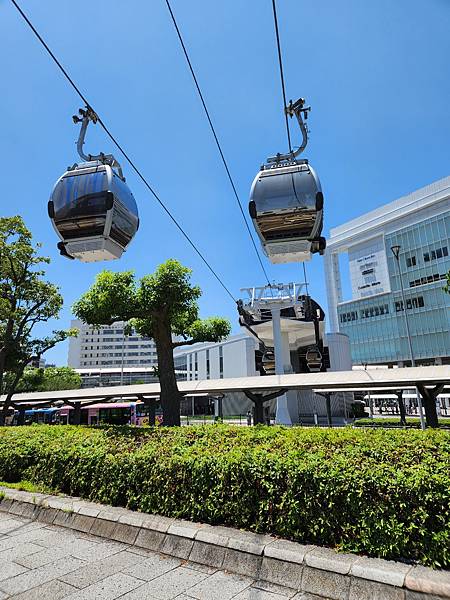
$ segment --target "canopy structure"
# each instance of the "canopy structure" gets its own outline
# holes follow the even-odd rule
[[[178,382],[178,386],[181,393],[188,396],[201,394],[214,395],[232,392],[271,392],[279,390],[310,390],[318,392],[357,391],[373,390],[382,391],[405,389],[417,387],[423,389],[450,386],[450,369],[448,365],[407,368],[345,371],[276,375]],[[57,401],[72,403],[77,402],[86,403],[111,401],[117,398],[125,399],[158,397],[161,389],[158,383],[121,386],[101,387],[70,390],[16,394],[12,399],[16,406],[21,404],[32,405],[52,404]],[[0,404],[4,403],[4,395],[0,399]]]

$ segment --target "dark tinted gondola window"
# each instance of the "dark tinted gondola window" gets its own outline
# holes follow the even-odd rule
[[[124,210],[117,204],[115,204],[110,234],[111,238],[116,241],[124,247],[130,242],[136,232],[136,227],[137,221],[135,217]]]
[[[133,195],[127,185],[118,176],[114,174],[112,182],[112,188],[111,190],[119,201],[124,205],[124,207],[130,211],[134,217],[138,218],[138,211],[136,203]]]
[[[309,172],[304,171],[300,172],[272,174],[261,177],[256,187],[253,198],[256,202],[257,212],[274,210],[299,209],[315,210],[315,196],[317,189],[315,182],[312,176]]]
[[[87,216],[100,215],[106,213],[107,202],[107,186],[106,171],[85,174],[75,171],[71,175],[63,178],[57,185],[52,195],[55,213],[55,221]]]

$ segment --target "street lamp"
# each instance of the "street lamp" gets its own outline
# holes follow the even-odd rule
[[[121,323],[123,328],[122,331],[122,341],[121,358],[121,362],[120,381],[120,385],[123,386],[124,382],[124,366],[125,346],[125,335],[126,323],[125,321]]]
[[[399,276],[403,311],[405,319],[405,323],[410,357],[412,367],[415,367],[416,365],[414,357],[410,332],[406,303],[402,278],[401,273],[399,258],[400,251],[401,247],[400,245],[395,245],[390,248],[397,263],[398,274]],[[423,412],[422,401],[420,395],[416,387],[416,389],[421,427],[423,431],[425,428],[425,422]]]

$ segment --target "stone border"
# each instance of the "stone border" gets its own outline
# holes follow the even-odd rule
[[[329,548],[300,544],[266,535],[262,535],[221,526],[215,526],[170,518],[89,502],[78,498],[31,493],[0,487],[0,493],[5,495],[0,500],[0,511],[84,532],[224,570],[335,600],[441,600],[450,598],[450,571],[436,571],[424,567],[336,552]]]

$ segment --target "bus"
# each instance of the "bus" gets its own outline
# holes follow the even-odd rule
[[[127,425],[144,426],[149,424],[149,409],[148,405],[141,401],[135,402],[127,402],[99,403],[81,408],[81,424],[92,425],[106,423],[116,425]],[[59,411],[59,422],[65,424],[73,422],[72,414],[73,409],[69,406],[63,406]],[[160,424],[162,421],[162,414],[156,409],[156,421]]]
[[[59,408],[35,408],[33,409],[28,409],[24,411],[24,425],[39,424],[55,424],[59,422],[58,418]],[[19,421],[19,410],[14,410],[8,423],[6,424],[13,425],[18,425]]]

